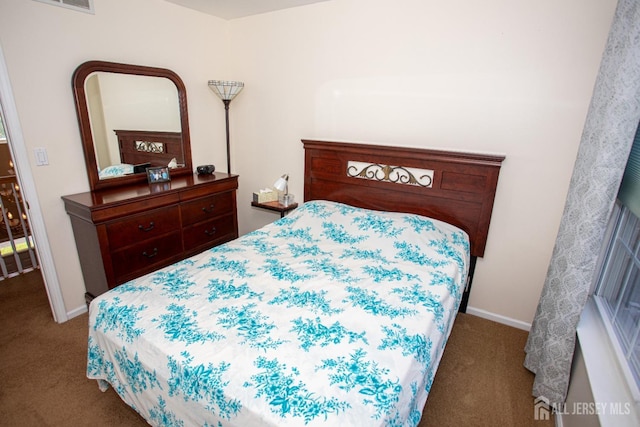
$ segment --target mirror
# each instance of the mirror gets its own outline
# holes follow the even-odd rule
[[[82,64],[75,70],[72,81],[87,171],[91,189],[96,190],[147,181],[146,167],[161,166],[170,166],[171,177],[192,173],[192,166],[185,85],[178,75],[167,69],[90,60]]]

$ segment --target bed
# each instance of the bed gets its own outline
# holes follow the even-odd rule
[[[354,426],[414,426],[418,423],[457,311],[463,305],[474,262],[484,251],[502,156],[305,140],[305,180],[304,203],[286,217],[239,238],[122,285],[94,299],[90,304],[87,375],[105,389],[111,387],[152,425],[263,426],[335,425]]]

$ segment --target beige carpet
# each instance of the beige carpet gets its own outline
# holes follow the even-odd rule
[[[122,402],[111,389],[105,393],[99,392],[96,382],[85,378],[86,358],[87,314],[80,316],[62,324],[53,322],[45,291],[38,270],[13,279],[0,281],[0,426],[143,426],[147,423]],[[469,315],[459,315],[446,349],[419,427],[434,426],[553,426],[553,421],[534,421],[533,400],[530,394],[533,378],[532,374],[522,367],[525,332]]]

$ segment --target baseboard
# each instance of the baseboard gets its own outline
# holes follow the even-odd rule
[[[67,313],[67,319],[69,320],[73,318],[81,315],[87,312],[88,310],[86,304],[83,305],[75,309],[68,312]]]
[[[490,320],[503,324],[527,331],[529,331],[532,324],[493,313],[480,309],[468,306],[466,312],[466,313],[474,315],[485,319]]]

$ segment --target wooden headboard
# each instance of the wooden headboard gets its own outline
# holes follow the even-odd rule
[[[125,164],[138,164],[149,163],[153,166],[165,166],[175,157],[178,165],[185,164],[184,157],[181,132],[144,131],[136,130],[114,130],[117,136],[119,145],[121,162]]]
[[[304,200],[329,200],[369,209],[414,213],[445,221],[466,231],[470,236],[472,256],[482,257],[484,253],[499,173],[504,156],[424,149],[324,141],[302,140],[305,150]]]

